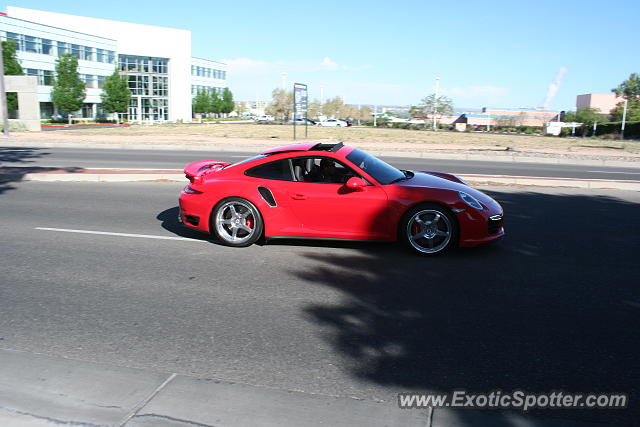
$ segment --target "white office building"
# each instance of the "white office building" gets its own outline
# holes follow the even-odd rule
[[[100,93],[105,77],[113,73],[116,66],[121,75],[126,75],[132,92],[132,97],[128,112],[124,115],[129,121],[138,122],[171,121],[192,121],[192,96],[200,89],[221,91],[226,85],[226,65],[219,62],[191,57],[191,31],[41,11],[8,6],[6,15],[0,15],[0,37],[4,40],[13,38],[18,48],[18,57],[26,74],[38,76],[38,93],[42,118],[49,118],[53,112],[50,96],[52,75],[55,68],[55,59],[63,53],[70,53],[78,57],[79,71],[87,86],[85,104],[81,113],[83,117],[95,117],[100,114]]]

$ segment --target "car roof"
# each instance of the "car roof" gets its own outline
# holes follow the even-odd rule
[[[265,151],[260,154],[269,155],[279,153],[302,151],[325,151],[336,152],[345,146],[340,142],[335,144],[317,143],[306,143],[290,145],[278,147]]]

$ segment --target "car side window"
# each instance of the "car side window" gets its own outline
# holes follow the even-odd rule
[[[358,175],[349,168],[337,161],[333,159],[325,157],[309,157],[307,158],[297,158],[291,159],[294,171],[296,181],[314,183],[345,184],[348,179]]]
[[[250,169],[245,172],[246,175],[258,178],[291,181],[293,180],[291,167],[288,159],[281,160],[270,162]]]

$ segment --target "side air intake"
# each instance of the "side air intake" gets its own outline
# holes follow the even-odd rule
[[[261,186],[257,188],[259,189],[258,190],[263,199],[272,207],[273,207],[277,206],[274,197],[272,193],[268,188]]]

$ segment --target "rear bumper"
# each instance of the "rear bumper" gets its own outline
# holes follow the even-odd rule
[[[179,196],[179,208],[178,221],[184,225],[205,232],[209,232],[209,212],[204,211],[203,206],[202,199],[198,199],[199,195],[188,194],[183,192]]]

